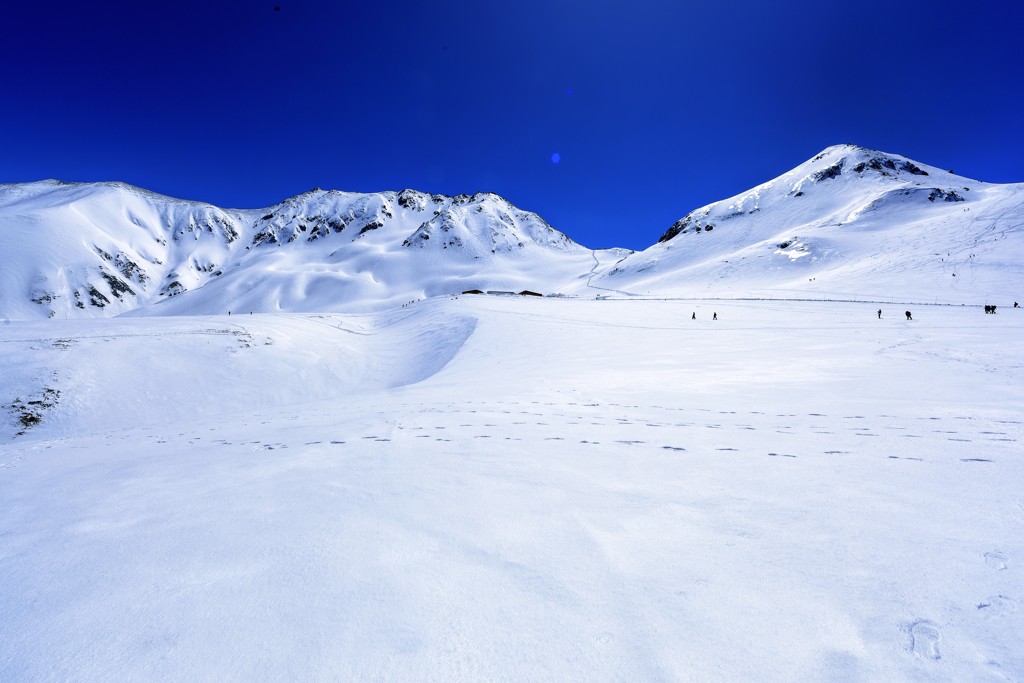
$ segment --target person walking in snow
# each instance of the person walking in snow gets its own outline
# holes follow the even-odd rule
[[[910,311],[905,311],[906,318],[908,321],[912,320],[912,316]]]
[[[691,319],[694,320],[696,320],[696,315],[693,311]]]
[[[878,315],[878,319],[881,319],[882,314],[882,310],[880,309],[878,309],[877,314]]]
[[[713,320],[717,320],[717,312],[714,312],[713,315]]]

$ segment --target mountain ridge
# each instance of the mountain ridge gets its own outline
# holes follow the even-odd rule
[[[0,229],[10,247],[6,272],[0,275],[0,314],[6,317],[81,316],[147,312],[172,314],[188,310],[221,312],[232,309],[235,299],[249,310],[308,310],[309,305],[333,309],[383,305],[474,288],[489,289],[529,288],[551,291],[592,268],[595,252],[579,245],[531,212],[521,210],[494,193],[448,196],[408,190],[361,194],[316,188],[261,209],[224,209],[205,202],[175,199],[119,182],[71,183],[48,181],[0,186]],[[166,302],[183,295],[189,305]]]
[[[749,190],[688,212],[644,251],[587,249],[534,214],[491,192],[447,196],[410,189],[368,193],[313,188],[261,209],[234,209],[170,197],[118,181],[84,183],[49,180],[0,185],[0,239],[6,244],[4,269],[0,269],[0,317],[11,318],[171,315],[241,311],[358,311],[398,305],[415,299],[472,290],[528,290],[578,296],[892,298],[968,303],[1021,298],[1012,291],[1024,281],[1024,184],[989,184],[900,156],[846,143],[829,147],[795,168]]]

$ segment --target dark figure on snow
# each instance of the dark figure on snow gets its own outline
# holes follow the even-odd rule
[[[880,309],[879,308],[877,312],[878,318],[879,319],[881,319],[882,315],[882,310]]]
[[[717,312],[714,312],[713,315],[713,320],[717,320]]]
[[[696,315],[694,311],[691,318],[692,320],[696,320]]]
[[[1014,308],[1020,308],[1018,302],[1014,302]]]
[[[905,313],[907,321],[912,320],[912,316],[910,311],[906,311]]]

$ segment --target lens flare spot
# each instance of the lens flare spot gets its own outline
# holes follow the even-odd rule
[[[561,159],[560,153],[556,152],[551,155],[551,160],[552,164],[556,164],[560,163]]]

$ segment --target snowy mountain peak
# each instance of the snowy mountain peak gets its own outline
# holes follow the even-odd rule
[[[913,300],[973,302],[1020,297],[1012,291],[1024,277],[1024,184],[998,185],[972,180],[898,155],[851,145],[833,145],[790,171],[745,192],[692,211],[672,225],[651,248],[632,255],[592,281],[592,285],[632,294],[722,292],[763,295],[870,297],[904,296]]]
[[[152,310],[165,313],[219,312],[243,307],[249,310],[351,310],[469,289],[524,289],[551,291],[562,289],[593,268],[594,252],[575,243],[534,214],[519,209],[497,194],[433,195],[413,190],[361,193],[313,188],[265,209],[223,209],[206,203],[174,199],[122,183],[70,183],[44,181],[0,187],[0,232],[6,248],[4,269],[0,269],[0,317],[90,317]]]
[[[854,200],[859,196],[902,187],[928,188],[933,198],[939,197],[947,201],[958,201],[960,196],[956,188],[969,184],[980,184],[932,167],[920,164],[900,155],[882,152],[850,144],[843,144],[829,147],[787,173],[734,197],[707,205],[688,214],[674,224],[659,238],[658,242],[666,242],[682,234],[714,231],[724,221],[754,213],[776,202],[815,196],[819,197],[845,195]]]

